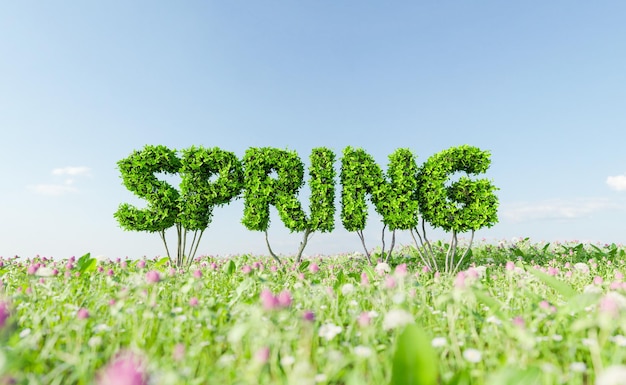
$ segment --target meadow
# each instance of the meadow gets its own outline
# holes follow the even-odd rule
[[[521,239],[494,244],[478,242],[460,271],[448,275],[423,268],[412,246],[399,248],[388,262],[369,265],[361,254],[309,257],[298,263],[284,256],[282,266],[269,257],[245,255],[228,258],[208,256],[197,257],[187,271],[173,269],[167,258],[109,259],[87,255],[68,259],[3,257],[0,261],[0,384],[412,384],[548,384],[597,385],[626,384],[626,250],[624,246],[568,242],[550,244]],[[439,243],[439,252],[445,254],[444,245]]]

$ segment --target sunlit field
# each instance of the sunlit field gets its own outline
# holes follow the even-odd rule
[[[497,244],[479,243],[459,271],[448,275],[427,270],[411,247],[399,248],[389,262],[369,265],[362,254],[310,257],[298,264],[286,256],[280,266],[271,258],[244,255],[231,258],[197,257],[188,271],[172,269],[167,258],[114,260],[87,255],[62,261],[49,258],[2,258],[0,264],[0,384],[387,384],[391,383],[440,384],[626,384],[626,284],[625,247],[573,242],[547,244],[515,239]],[[427,374],[408,382],[407,372],[401,375],[402,359]],[[416,334],[404,333],[412,324],[423,338],[406,341]]]

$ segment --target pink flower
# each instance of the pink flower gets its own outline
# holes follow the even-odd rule
[[[548,270],[548,274],[552,276],[554,276],[558,275],[559,271],[557,268],[553,267],[549,267]]]
[[[309,271],[314,274],[318,272],[319,272],[320,269],[318,264],[314,263],[313,262],[310,266],[309,264]]]
[[[255,360],[261,364],[265,364],[269,361],[270,355],[270,351],[269,347],[263,347],[261,348],[255,352]]]
[[[385,287],[389,289],[392,289],[396,287],[397,285],[397,283],[394,277],[389,275],[385,278]]]
[[[277,297],[275,297],[269,289],[263,289],[260,294],[260,296],[263,306],[266,310],[271,310],[276,308],[279,307],[279,302]]]
[[[514,262],[510,261],[509,260],[506,264],[505,270],[506,269],[508,271],[513,271],[515,269],[515,265]]]
[[[252,267],[248,265],[243,265],[245,266],[242,266],[241,270],[243,274],[250,274],[252,271]]]
[[[600,276],[596,276],[593,281],[594,285],[602,285],[603,281],[603,278]]]
[[[99,385],[148,385],[148,379],[147,374],[145,371],[145,366],[140,358],[134,354],[125,352],[117,355],[117,357],[113,360],[101,371],[97,377],[96,383]]]
[[[4,328],[10,315],[9,307],[6,301],[0,301],[0,330]]]
[[[198,269],[193,272],[193,277],[197,279],[198,279],[202,278],[202,274],[203,275],[201,270],[199,269]]]
[[[28,266],[27,270],[27,274],[30,275],[34,275],[38,269],[39,268],[39,264],[35,263]]]
[[[161,279],[159,274],[157,271],[153,270],[146,273],[146,280],[147,282],[152,284],[154,283],[158,283],[160,280]]]
[[[136,267],[142,269],[143,267],[144,269],[146,265],[146,261],[145,260],[141,260],[137,262]]]
[[[364,272],[362,272],[361,275],[361,285],[364,286],[369,286],[369,280],[367,274]]]
[[[404,277],[406,276],[408,272],[407,269],[407,265],[406,263],[402,263],[402,264],[396,266],[395,271],[395,275],[398,277]]]
[[[87,309],[83,308],[80,308],[77,312],[77,318],[80,319],[85,319],[89,318],[90,315]]]
[[[460,289],[462,289],[466,287],[465,282],[465,273],[462,271],[461,271],[457,273],[454,284],[455,288]]]
[[[306,321],[313,322],[315,319],[315,315],[312,311],[308,310],[303,313],[303,319]]]
[[[292,302],[292,297],[290,292],[286,290],[285,290],[280,293],[279,294],[277,298],[278,299],[278,303],[280,307],[287,307],[291,306]]]
[[[197,298],[196,297],[192,297],[189,301],[189,304],[192,308],[193,307],[197,306],[199,302]]]
[[[185,355],[185,351],[186,349],[184,344],[180,343],[179,343],[175,345],[175,346],[172,353],[173,359],[176,361],[181,361],[184,359]]]
[[[616,281],[617,280],[621,280],[625,277],[624,276],[621,272],[617,271],[616,271],[614,276],[615,276]]]
[[[516,326],[522,328],[526,327],[525,326],[525,322],[524,320],[521,316],[517,316],[513,318],[512,323]]]
[[[360,326],[363,327],[368,326],[371,322],[371,318],[368,312],[362,312],[359,316],[357,320]]]

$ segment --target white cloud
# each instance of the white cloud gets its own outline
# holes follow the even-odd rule
[[[69,167],[57,168],[52,170],[52,174],[55,175],[60,175],[81,176],[89,176],[90,174],[91,169],[87,167],[83,166],[74,167],[72,166],[67,166]]]
[[[612,209],[625,209],[623,205],[612,201],[606,198],[579,198],[581,199],[561,200],[552,200],[530,203],[526,202],[504,205],[500,212],[502,217],[514,222],[519,222],[541,220],[575,219],[589,216],[595,212]]]
[[[70,193],[75,193],[79,191],[78,188],[74,187],[77,177],[91,176],[91,170],[89,167],[81,166],[67,166],[69,167],[56,168],[52,170],[51,174],[57,176],[65,176],[63,183],[44,183],[28,186],[29,190],[37,194],[51,196],[58,196]]]
[[[39,185],[29,186],[30,189],[36,193],[42,195],[54,196],[58,196],[63,195],[67,193],[73,193],[78,191],[77,189],[69,185],[65,184],[37,184]]]
[[[606,182],[609,187],[614,190],[619,191],[626,191],[626,174],[622,175],[612,176],[607,177]]]

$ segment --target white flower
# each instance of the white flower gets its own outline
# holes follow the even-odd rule
[[[54,275],[54,271],[51,269],[47,267],[39,267],[35,273],[36,276],[45,277],[50,277]]]
[[[321,326],[318,333],[320,337],[327,339],[329,341],[342,332],[342,327],[335,325],[332,323],[328,323]]]
[[[367,357],[371,356],[373,352],[371,348],[361,345],[357,345],[359,346],[354,347],[354,352],[357,356],[362,357]]]
[[[294,364],[295,362],[295,358],[292,356],[284,356],[280,361],[281,365],[284,366],[290,366]]]
[[[325,374],[321,373],[319,374],[317,374],[314,379],[316,383],[326,382],[327,380],[327,376]]]
[[[473,363],[477,363],[481,361],[482,357],[482,353],[478,350],[471,348],[469,348],[463,351],[463,357],[469,362]]]
[[[496,316],[492,315],[486,319],[486,322],[491,323],[498,325],[501,325],[502,323]]]
[[[574,269],[582,273],[586,273],[585,274],[589,273],[589,269],[590,270],[588,265],[582,262],[580,262],[575,264],[574,265]]]
[[[19,335],[21,337],[19,338],[24,338],[31,334],[31,330],[30,328],[26,328],[21,331]]]
[[[596,377],[595,385],[626,385],[626,366],[622,365],[615,365],[607,368]]]
[[[625,337],[622,335],[616,335],[608,338],[610,339],[609,340],[616,344],[617,346],[624,347],[626,346],[626,337]]]
[[[443,347],[447,345],[447,341],[445,337],[435,337],[431,342],[432,347],[438,348],[439,347]]]
[[[587,368],[586,364],[582,362],[574,362],[569,365],[571,372],[585,372]]]
[[[342,285],[341,290],[342,294],[345,296],[354,292],[355,288],[353,284],[349,283]]]
[[[383,322],[383,330],[389,330],[404,326],[415,321],[412,315],[406,311],[401,309],[393,309],[386,313]]]
[[[88,345],[93,348],[98,346],[101,345],[102,341],[102,338],[99,336],[93,336],[95,337],[91,337],[88,341]]]
[[[386,263],[382,262],[383,263],[378,263],[374,270],[380,275],[383,275],[390,272],[391,270],[390,266]]]

